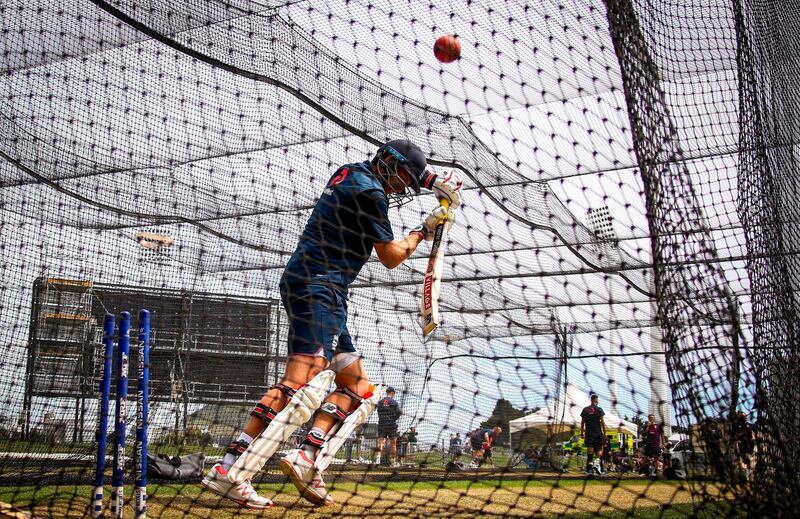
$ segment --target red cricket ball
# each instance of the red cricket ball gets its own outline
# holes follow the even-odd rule
[[[435,43],[433,49],[435,57],[442,63],[450,63],[460,58],[461,50],[461,43],[456,35],[443,35],[438,38]]]

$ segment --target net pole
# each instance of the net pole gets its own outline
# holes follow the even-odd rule
[[[666,355],[664,347],[661,327],[658,318],[658,311],[657,304],[654,300],[650,305],[651,320],[653,324],[649,330],[650,348],[651,354],[650,359],[650,398],[648,408],[649,413],[654,415],[658,423],[662,424],[664,428],[664,434],[669,437],[672,433],[672,424],[670,411],[671,403],[669,391]],[[650,289],[655,290],[654,282],[652,276],[649,281]]]

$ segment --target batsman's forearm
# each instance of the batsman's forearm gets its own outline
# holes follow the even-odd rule
[[[412,255],[423,238],[419,233],[412,233],[404,238],[390,242],[384,245],[383,254],[379,254],[379,259],[387,268],[392,269],[403,263],[406,259]]]
[[[411,233],[401,240],[399,240],[401,246],[404,250],[405,254],[403,261],[411,256],[421,242],[424,241],[424,236],[420,233]]]

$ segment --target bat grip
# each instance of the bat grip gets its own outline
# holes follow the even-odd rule
[[[449,211],[450,201],[445,198],[441,198],[440,200],[439,198],[440,205],[444,208]],[[444,223],[447,219],[447,215],[443,216],[445,217],[440,218],[439,223]]]

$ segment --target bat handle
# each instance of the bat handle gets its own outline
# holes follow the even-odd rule
[[[444,208],[449,211],[450,201],[445,198],[441,198],[440,200],[439,198],[440,205]],[[446,215],[439,220],[440,223],[444,223],[447,219],[447,215]]]

